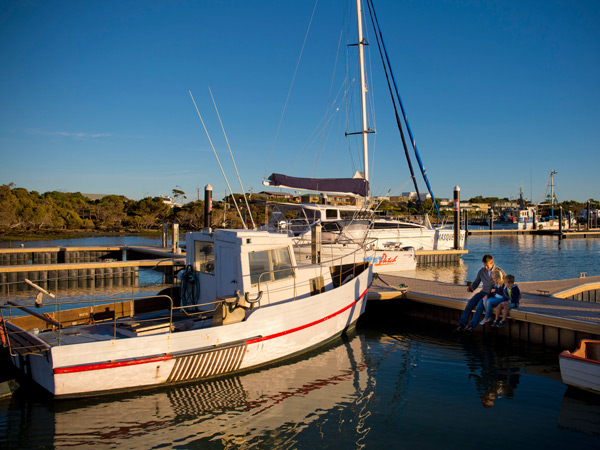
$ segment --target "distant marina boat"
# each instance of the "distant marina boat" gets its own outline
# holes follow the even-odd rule
[[[563,383],[576,388],[600,394],[600,341],[596,340],[582,340],[577,349],[573,352],[566,350],[560,353],[559,360],[561,375]]]

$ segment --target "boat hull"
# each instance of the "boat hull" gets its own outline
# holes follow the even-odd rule
[[[559,356],[559,360],[561,375],[563,382],[569,386],[600,394],[600,361],[598,357],[598,352],[600,349],[600,341],[583,340],[578,350],[572,353],[568,351],[563,351]]]
[[[365,308],[367,291],[372,277],[372,266],[342,286],[316,295],[254,309],[243,322],[193,330],[132,337],[120,336],[117,329],[116,338],[51,347],[44,355],[15,355],[12,362],[55,397],[80,397],[122,391],[150,388],[161,385],[201,380],[251,369],[288,358],[323,344],[355,325]],[[95,325],[95,333],[114,332],[109,324],[104,331]]]

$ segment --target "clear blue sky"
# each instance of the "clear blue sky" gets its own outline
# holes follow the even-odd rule
[[[320,0],[283,119],[279,124],[314,5],[314,1],[33,1],[0,0],[0,183],[13,183],[28,190],[120,194],[136,199],[170,193],[177,186],[195,200],[198,188],[212,183],[217,199],[225,194],[225,183],[188,93],[191,89],[234,191],[240,190],[208,88],[212,91],[246,190],[261,191],[264,171],[299,176],[351,176],[358,167],[356,154],[351,159],[342,129],[325,130],[311,139],[327,107],[333,68],[345,6],[343,1]],[[478,195],[516,198],[521,185],[526,197],[535,200],[544,194],[550,171],[556,169],[555,190],[559,200],[600,198],[600,1],[557,0],[490,1],[374,0],[408,118],[436,197],[452,197],[453,186],[460,185],[463,199]],[[370,30],[372,78],[369,86],[375,102],[375,118],[369,122],[376,129],[371,186],[374,194],[412,190],[406,163],[379,66],[374,35]],[[345,113],[340,110],[336,120],[344,125]],[[344,59],[338,61],[338,73],[343,72]],[[340,86],[333,84],[333,96]]]

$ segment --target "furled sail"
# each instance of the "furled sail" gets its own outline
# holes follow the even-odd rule
[[[363,178],[305,178],[293,177],[281,174],[274,173],[263,183],[268,186],[274,186],[286,188],[308,190],[330,193],[349,194],[366,197],[368,194],[368,182]]]

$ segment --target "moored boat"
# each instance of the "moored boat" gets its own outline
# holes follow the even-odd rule
[[[600,341],[596,340],[583,340],[579,342],[579,347],[573,352],[566,350],[560,353],[559,360],[561,375],[563,382],[568,385],[573,387],[600,394]]]
[[[355,264],[296,264],[292,237],[263,231],[225,230],[210,231],[187,233],[186,269],[182,273],[179,295],[161,295],[137,299],[111,300],[68,309],[60,302],[55,303],[54,310],[42,309],[37,313],[23,305],[3,306],[0,330],[10,348],[12,364],[56,397],[78,397],[208,379],[257,367],[287,358],[323,344],[353,327],[365,309],[367,291],[372,279],[372,265],[362,262]],[[24,310],[30,315],[14,316],[15,309]]]

